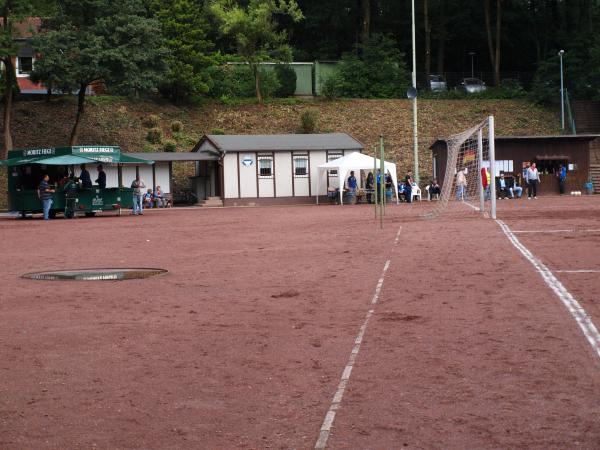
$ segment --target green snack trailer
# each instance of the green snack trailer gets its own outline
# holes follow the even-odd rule
[[[19,212],[23,218],[30,214],[42,212],[42,202],[39,197],[38,189],[44,175],[49,175],[51,188],[55,189],[50,215],[54,216],[58,213],[63,213],[66,218],[72,218],[78,213],[90,216],[102,211],[115,211],[120,215],[121,209],[133,208],[133,189],[123,186],[121,169],[124,164],[138,165],[153,164],[154,161],[138,158],[122,154],[119,146],[72,146],[66,147],[32,148],[9,151],[8,160],[0,160],[0,165],[8,167],[8,188],[9,210]],[[76,167],[82,164],[93,164],[114,165],[118,166],[118,187],[99,188],[96,184],[90,188],[82,187],[74,175]]]

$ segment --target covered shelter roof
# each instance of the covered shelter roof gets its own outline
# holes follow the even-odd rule
[[[600,137],[600,134],[577,134],[575,135],[538,135],[510,136],[496,136],[495,139],[497,141],[524,141],[531,140],[529,141],[540,140],[546,141],[551,140],[561,140],[565,141],[572,140],[586,140],[590,141]],[[432,149],[440,144],[446,144],[447,140],[446,138],[438,138],[433,142],[429,148]]]
[[[191,151],[196,152],[208,149],[222,153],[252,151],[256,152],[265,151],[294,151],[327,150],[353,150],[360,151],[365,147],[362,143],[345,133],[329,133],[325,134],[286,134],[264,135],[204,135]]]
[[[317,179],[317,191],[316,199],[318,204],[318,195],[321,178],[330,170],[337,170],[340,189],[340,204],[343,204],[343,191],[344,181],[348,173],[353,170],[373,170],[375,166],[380,167],[380,160],[359,152],[354,152],[318,166],[319,175]],[[398,202],[398,186],[396,164],[384,160],[384,171],[389,172],[392,178],[394,191]]]
[[[122,154],[124,155],[150,161],[161,162],[193,161],[201,161],[218,160],[218,156],[202,152],[153,152],[149,153],[147,152],[143,153],[139,152],[130,152]]]

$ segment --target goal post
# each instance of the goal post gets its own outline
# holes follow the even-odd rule
[[[450,136],[446,140],[445,169],[437,160],[435,165],[437,170],[441,169],[439,174],[433,174],[443,179],[438,181],[441,187],[439,200],[432,210],[425,215],[431,219],[444,213],[455,212],[462,214],[469,212],[477,212],[487,217],[496,218],[496,185],[497,167],[495,159],[495,144],[494,117],[490,116],[478,124],[467,130]]]

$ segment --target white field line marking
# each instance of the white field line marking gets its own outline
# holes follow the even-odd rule
[[[374,306],[367,312],[364,320],[354,341],[354,345],[347,363],[344,369],[338,386],[325,417],[321,427],[319,437],[315,445],[315,450],[322,450],[326,448],[327,442],[335,419],[336,411],[340,408],[344,393],[349,381],[354,364],[358,356],[365,333],[369,322],[374,312]],[[385,276],[392,260],[388,259],[385,263],[381,275],[376,286],[374,294],[371,300],[371,305],[376,305],[378,303]],[[402,228],[400,227],[397,234],[394,243],[394,247],[398,242]]]
[[[600,273],[600,270],[596,269],[580,269],[578,270],[555,270],[555,272],[560,273]]]
[[[511,231],[515,234],[532,233],[571,233],[575,232],[579,233],[600,232],[600,229],[584,229],[580,230],[574,229],[563,229],[561,230],[515,230]]]
[[[500,220],[496,220],[502,230],[509,240],[535,268],[540,274],[548,286],[553,290],[556,295],[562,302],[575,320],[581,329],[596,354],[600,357],[600,334],[590,318],[584,309],[547,267],[528,250],[516,237],[507,225]]]

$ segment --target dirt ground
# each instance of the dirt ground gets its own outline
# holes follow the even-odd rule
[[[600,361],[574,320],[529,262],[514,248],[495,221],[481,218],[471,210],[428,221],[419,216],[430,207],[429,203],[388,207],[383,230],[378,228],[369,205],[212,209],[148,210],[143,217],[102,217],[72,220],[0,220],[2,246],[0,284],[0,448],[208,449],[254,448],[313,448],[367,310],[374,310],[329,439],[327,448],[595,448],[600,440]],[[600,257],[600,197],[556,198],[499,202],[498,218],[554,273],[600,326]],[[25,280],[19,276],[30,271],[98,267],[156,267],[170,270],[167,275],[146,280],[78,282]],[[370,304],[383,267],[390,260],[378,305]]]

